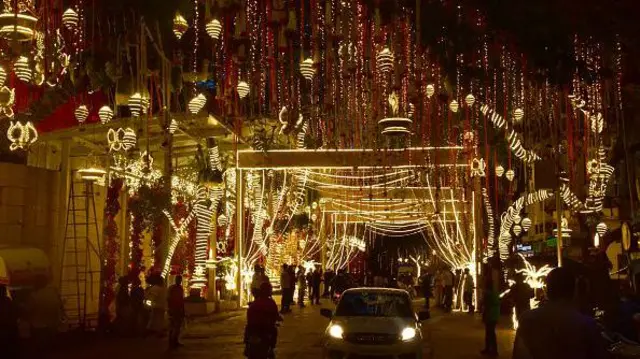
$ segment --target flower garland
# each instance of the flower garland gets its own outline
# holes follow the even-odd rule
[[[143,269],[143,262],[142,235],[144,228],[143,216],[132,209],[136,207],[136,204],[140,199],[136,196],[129,199],[129,214],[131,217],[130,244],[130,252],[129,275],[131,280],[137,278]]]
[[[102,272],[103,276],[101,292],[102,298],[100,312],[107,315],[107,322],[110,317],[109,307],[115,298],[115,293],[114,289],[116,282],[116,266],[119,248],[118,231],[116,217],[121,208],[119,201],[119,197],[123,186],[123,179],[114,179],[111,183],[107,191],[107,196],[104,214],[105,218],[105,224],[103,232],[104,242],[104,252]]]

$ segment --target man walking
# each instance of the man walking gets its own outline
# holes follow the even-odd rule
[[[322,271],[320,268],[316,268],[313,273],[312,276],[312,289],[311,287],[312,296],[311,300],[312,304],[316,304],[319,305],[320,303],[320,287],[322,280]]]
[[[172,349],[183,345],[179,341],[180,334],[185,317],[185,311],[184,290],[182,286],[182,276],[179,275],[175,277],[175,283],[169,288],[167,297],[168,311],[170,321],[169,334],[169,348]]]
[[[280,277],[281,293],[282,296],[281,301],[281,313],[286,313],[290,312],[290,306],[292,294],[290,273],[288,264],[283,264],[281,273]]]
[[[453,282],[454,280],[452,272],[449,270],[444,270],[442,278],[444,290],[444,311],[447,313],[451,312],[452,308],[453,300]]]
[[[475,287],[474,283],[474,279],[470,272],[468,268],[465,267],[463,280],[464,280],[463,300],[468,309],[469,314],[473,314],[475,309],[473,298],[473,292]]]

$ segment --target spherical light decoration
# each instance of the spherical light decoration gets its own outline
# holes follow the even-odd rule
[[[300,65],[300,72],[305,79],[310,80],[312,79],[315,74],[314,63],[312,59],[310,58],[306,58]]]
[[[0,85],[3,85],[5,83],[7,76],[6,69],[5,71],[4,67],[0,66]]]
[[[124,129],[124,134],[122,138],[122,148],[126,151],[127,151],[135,147],[137,143],[137,136],[135,130],[129,128]]]
[[[250,90],[250,88],[246,81],[240,81],[237,85],[237,90],[239,97],[239,98],[243,99],[244,98],[249,94]]]
[[[452,100],[449,105],[449,109],[454,113],[457,113],[459,109],[459,104],[456,100]]]
[[[513,233],[517,236],[519,236],[522,232],[522,227],[519,225],[515,225],[513,228]]]
[[[528,231],[530,228],[532,224],[532,220],[527,217],[523,219],[522,220],[521,224],[524,231]]]
[[[28,58],[24,56],[20,56],[14,64],[14,71],[17,77],[21,80],[25,82],[30,82],[33,76],[33,72],[30,66]]]
[[[516,224],[521,224],[519,223],[523,220],[522,219],[520,215],[516,214],[513,218],[513,222]]]
[[[607,225],[603,222],[601,222],[596,226],[596,230],[599,236],[602,237],[604,236],[608,229]]]
[[[76,108],[76,109],[74,113],[76,120],[80,123],[84,123],[88,117],[89,112],[87,106],[85,105],[81,105]]]
[[[227,226],[228,222],[228,220],[227,216],[223,213],[218,216],[217,221],[218,226],[223,227]]]
[[[98,115],[101,122],[103,124],[109,123],[112,119],[114,115],[113,111],[109,106],[105,105],[99,109]]]
[[[515,176],[515,172],[511,169],[510,169],[506,171],[505,176],[509,181],[513,181],[513,180]]]
[[[427,98],[431,98],[434,94],[435,92],[435,88],[433,84],[428,84],[426,87],[426,94]]]
[[[205,30],[210,37],[216,40],[220,38],[221,33],[222,29],[222,25],[218,19],[213,19],[207,23]]]
[[[200,93],[191,100],[188,104],[189,111],[194,115],[198,113],[203,109],[205,105],[207,100],[205,96],[201,93]]]
[[[390,72],[393,68],[394,58],[393,54],[387,46],[376,55],[376,59],[377,67],[378,71],[383,73]]]
[[[517,122],[521,121],[523,119],[524,115],[524,111],[520,108],[516,108],[514,111],[513,116],[514,120]]]
[[[465,98],[465,102],[468,107],[470,107],[474,105],[475,101],[475,96],[474,98],[473,94],[468,94]]]
[[[505,171],[504,167],[500,165],[499,165],[495,168],[495,172],[496,176],[501,177],[502,177]]]
[[[79,16],[77,12],[72,8],[68,8],[62,15],[62,23],[67,29],[72,30],[76,29],[78,27],[79,21]]]
[[[188,24],[186,20],[180,13],[176,13],[176,14],[173,21],[173,31],[178,40],[180,40],[188,28]]]
[[[178,128],[179,127],[178,122],[174,119],[171,120],[171,121],[168,129],[171,134],[174,134]]]
[[[597,133],[602,133],[604,125],[604,121],[603,117],[601,113],[597,113],[597,114],[591,116],[590,119],[590,127],[592,132]]]

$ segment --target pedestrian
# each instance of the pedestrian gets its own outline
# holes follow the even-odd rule
[[[433,285],[434,289],[434,301],[437,307],[443,308],[443,284],[442,271],[438,268],[434,277],[434,281]]]
[[[325,297],[329,297],[333,292],[332,285],[331,285],[335,276],[335,274],[333,270],[332,269],[328,269],[324,274],[324,291],[323,296]]]
[[[130,326],[130,332],[134,335],[139,335],[144,333],[149,317],[144,305],[145,297],[145,293],[141,281],[139,277],[135,277],[131,282],[130,301],[131,317],[128,323]]]
[[[259,265],[255,265],[250,288],[253,297],[256,298],[262,284],[263,283],[268,280],[268,279],[265,274],[264,269]]]
[[[500,314],[500,299],[491,277],[486,275],[483,296],[483,310],[482,317],[485,328],[485,347],[481,352],[482,355],[497,357],[498,353],[496,331],[496,327]]]
[[[295,265],[289,265],[289,270],[290,276],[289,276],[291,283],[291,288],[289,300],[291,306],[296,304],[294,297],[294,294],[296,289],[296,285],[298,280],[296,272],[296,268]]]
[[[290,272],[287,264],[283,264],[280,277],[281,295],[282,295],[281,300],[281,307],[280,312],[284,314],[290,312],[290,297],[291,287]]]
[[[305,294],[307,286],[307,281],[305,273],[305,269],[301,266],[300,267],[299,265],[297,277],[298,275],[298,304],[300,308],[301,308],[305,307],[304,302]]]
[[[275,302],[272,298],[272,288],[270,282],[264,282],[258,292],[256,300],[249,304],[247,312],[247,323],[244,336],[245,350],[244,356],[250,359],[263,359],[275,357],[274,351],[277,343],[277,323],[283,321],[283,319],[278,312],[277,306]]]
[[[0,350],[2,350],[3,358],[12,359],[18,358],[19,352],[19,341],[18,318],[18,313],[17,308],[11,299],[8,295],[8,291],[6,285],[0,285]]]
[[[511,288],[510,293],[515,305],[515,312],[518,322],[521,318],[523,313],[531,309],[530,304],[530,300],[534,294],[532,288],[528,284],[524,283],[524,279],[522,273],[516,273],[515,282]]]
[[[46,276],[41,275],[36,278],[35,283],[35,289],[31,294],[27,302],[26,309],[27,316],[29,320],[31,333],[36,343],[36,351],[48,350],[55,344],[54,337],[62,321],[62,302],[55,288],[49,284]]]
[[[312,274],[311,287],[312,298],[311,299],[311,303],[319,305],[320,303],[320,288],[322,280],[322,271],[320,268],[316,268]]]
[[[475,310],[475,307],[473,299],[473,294],[475,286],[474,283],[474,279],[470,272],[468,268],[465,268],[464,272],[463,283],[463,298],[464,302],[468,309],[468,314],[473,314]]]
[[[433,294],[432,291],[432,279],[433,279],[432,275],[428,272],[427,272],[422,276],[421,281],[421,290],[423,295],[425,299],[425,307],[428,312],[430,309],[430,300]]]
[[[442,278],[443,286],[443,297],[444,295],[443,301],[444,311],[447,313],[451,312],[453,303],[453,284],[454,280],[453,273],[449,270],[444,270]]]
[[[129,291],[129,283],[128,278],[123,276],[119,278],[115,302],[116,312],[116,316],[114,322],[115,331],[120,335],[128,335],[131,331],[131,322],[132,318],[131,303]]]
[[[179,341],[181,331],[185,317],[185,310],[184,289],[182,285],[182,276],[178,275],[175,278],[175,283],[168,288],[167,305],[170,323],[169,332],[169,347],[170,349],[178,347],[183,345]]]
[[[523,313],[516,334],[513,352],[513,359],[598,359],[609,358],[599,330],[595,320],[580,313],[573,302],[575,291],[575,284],[576,278],[568,268],[560,267],[551,271],[546,280],[548,301],[543,305],[527,312]]]
[[[166,305],[167,301],[163,278],[156,274],[149,275],[148,283],[152,285],[145,290],[145,303],[150,309],[150,316],[147,328],[150,333],[160,337],[164,336],[165,324]]]

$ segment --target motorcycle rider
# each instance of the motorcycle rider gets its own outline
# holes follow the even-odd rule
[[[276,346],[277,340],[277,332],[276,323],[283,320],[278,311],[278,307],[272,297],[272,285],[268,282],[264,282],[260,287],[255,300],[249,304],[247,315],[247,323],[245,331],[245,341],[246,347],[244,355],[250,359],[265,359],[274,357],[273,352]]]

